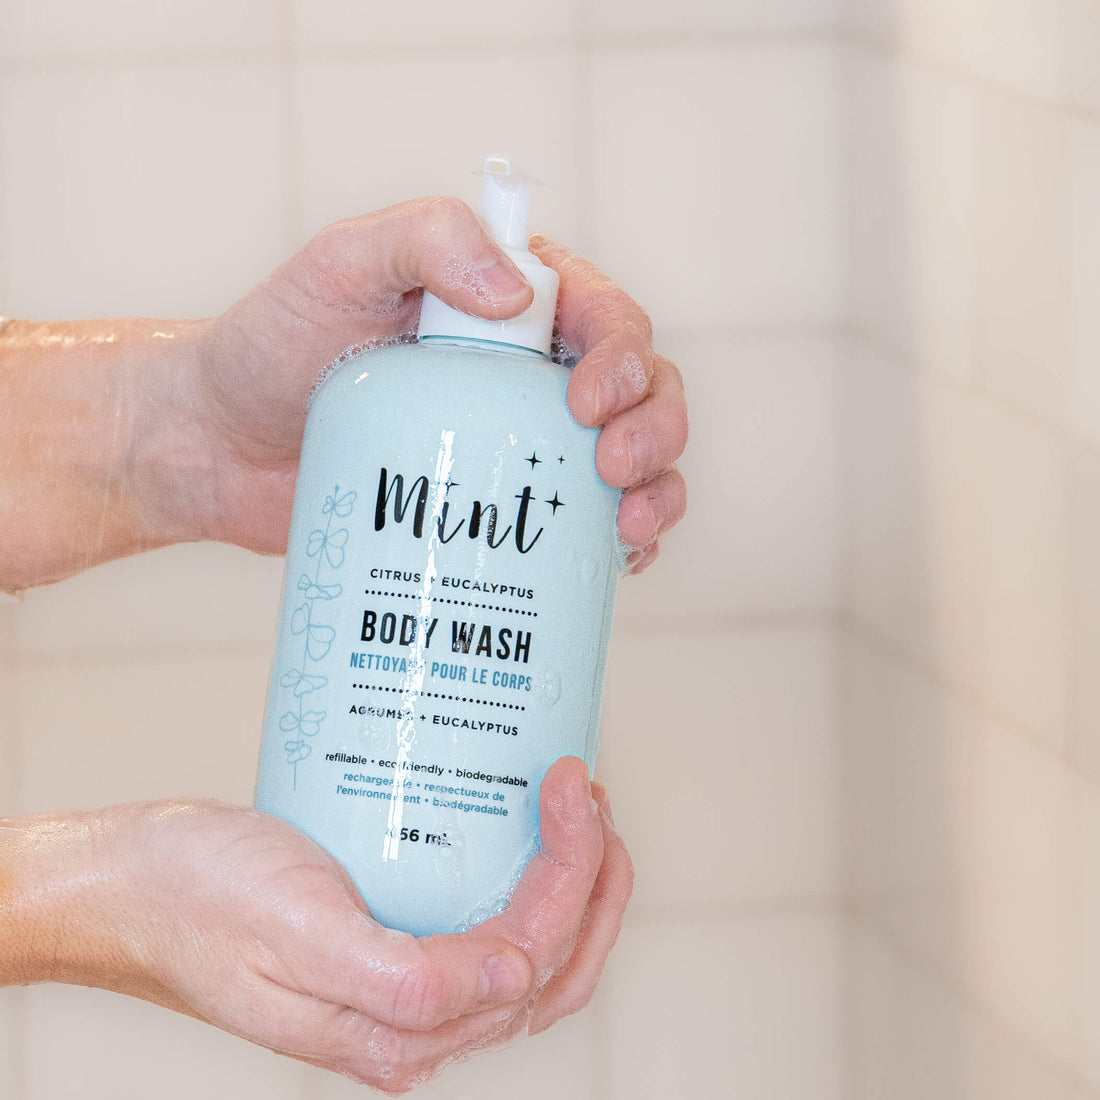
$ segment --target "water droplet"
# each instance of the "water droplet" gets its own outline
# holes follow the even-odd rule
[[[376,716],[371,716],[361,723],[359,733],[361,739],[372,750],[378,752],[384,751],[390,747],[393,729],[392,722]]]
[[[551,670],[545,670],[535,677],[533,688],[533,693],[538,701],[551,705],[555,704],[561,697],[561,679],[559,674]]]

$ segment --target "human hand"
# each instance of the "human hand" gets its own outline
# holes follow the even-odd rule
[[[529,1027],[537,1031],[582,1005],[591,994],[619,926],[631,885],[630,860],[604,809],[594,808],[584,764],[572,757],[551,767],[540,793],[543,849],[518,886],[508,911],[463,934],[417,938],[378,926],[337,861],[287,824],[261,812],[216,802],[137,803],[65,818],[29,818],[0,829],[5,905],[0,907],[0,982],[53,980],[100,986],[131,994],[197,1017],[272,1049],[395,1094],[408,1090],[451,1062],[503,1043]]]
[[[329,226],[279,269],[226,312],[201,328],[192,399],[203,450],[204,484],[186,502],[186,522],[200,529],[182,532],[180,537],[218,539],[264,552],[284,551],[308,397],[321,369],[349,346],[392,340],[415,330],[422,286],[456,308],[494,320],[514,316],[531,304],[531,289],[467,206],[452,198],[416,200]],[[653,352],[650,322],[642,310],[606,277],[563,247],[540,237],[532,240],[532,249],[561,276],[557,327],[572,351],[581,357],[568,386],[569,407],[580,424],[603,428],[597,447],[597,470],[608,484],[626,489],[618,513],[622,539],[635,550],[627,563],[638,572],[656,557],[659,536],[682,518],[686,502],[685,483],[673,464],[686,443],[687,421],[682,381],[674,365]],[[164,499],[180,505],[178,491]]]

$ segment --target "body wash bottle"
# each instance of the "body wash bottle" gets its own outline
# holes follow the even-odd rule
[[[578,426],[567,410],[568,369],[548,358],[559,277],[527,251],[529,188],[504,158],[488,158],[483,175],[482,218],[536,290],[533,304],[513,321],[493,322],[467,316],[425,293],[417,342],[349,355],[317,392],[308,417],[294,505],[277,646],[268,700],[255,805],[289,821],[341,861],[379,922],[418,935],[463,930],[501,910],[538,845],[538,790],[547,767],[562,755],[578,755],[594,766],[606,649],[622,555],[616,532],[618,493],[599,480],[593,464],[597,431]]]

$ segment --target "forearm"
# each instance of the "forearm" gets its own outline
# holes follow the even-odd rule
[[[189,510],[179,496],[201,482],[195,471],[205,461],[202,449],[187,428],[193,405],[194,365],[199,351],[202,322],[128,320],[54,323],[8,322],[0,336],[0,590],[12,591],[60,579],[89,566],[182,539],[203,537],[188,527]]]
[[[0,819],[0,986],[50,981],[96,984],[96,975],[119,969],[120,960],[115,937],[105,935],[100,915],[101,897],[112,892],[110,868],[96,863],[98,816],[90,812]]]

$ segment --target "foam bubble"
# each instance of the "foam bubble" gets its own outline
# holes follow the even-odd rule
[[[550,357],[553,362],[566,367],[571,370],[575,367],[581,357],[567,342],[559,331],[555,328],[552,337]]]
[[[487,304],[495,305],[499,299],[495,290],[486,279],[483,270],[477,266],[469,256],[456,256],[447,261],[440,275],[440,282],[443,287],[452,290],[465,289],[473,293],[478,300]]]
[[[638,395],[645,392],[647,385],[646,372],[641,358],[635,351],[629,351],[624,355],[619,367],[616,371]]]
[[[345,363],[365,353],[376,349],[416,343],[416,333],[411,331],[397,335],[383,337],[370,341],[351,345],[337,356],[320,371],[309,395],[307,408],[311,406],[317,395],[332,375]]]

